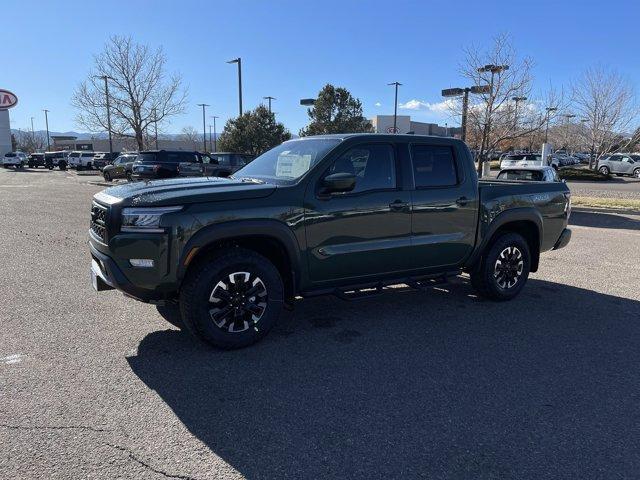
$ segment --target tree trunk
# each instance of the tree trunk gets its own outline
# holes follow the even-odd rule
[[[135,133],[135,138],[138,148],[139,152],[140,151],[144,150],[144,143],[143,134],[141,130],[136,130]]]

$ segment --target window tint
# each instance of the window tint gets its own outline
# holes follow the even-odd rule
[[[416,188],[425,187],[429,187],[452,186],[458,183],[454,157],[452,148],[447,146],[438,146],[416,145],[411,147],[411,154]]]
[[[513,155],[509,155],[505,158],[508,160],[521,160],[525,158],[525,155],[517,154],[511,154]]]
[[[390,189],[396,187],[395,166],[393,150],[390,145],[381,144],[379,145],[365,145],[356,147],[343,154],[330,168],[327,174],[340,173],[351,173],[356,175],[356,185],[352,193],[360,192],[378,189]]]
[[[519,180],[542,181],[544,178],[544,172],[536,170],[535,171],[529,170],[503,170],[498,176],[499,179],[515,180]]]

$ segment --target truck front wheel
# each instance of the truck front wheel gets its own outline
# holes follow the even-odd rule
[[[218,348],[227,349],[241,348],[255,343],[267,334],[276,323],[284,304],[284,292],[282,279],[276,267],[266,258],[253,251],[241,248],[229,248],[195,266],[189,273],[181,289],[179,302],[185,327],[196,337]]]
[[[521,235],[514,233],[505,233],[494,240],[483,255],[479,265],[471,274],[472,285],[479,294],[487,298],[500,301],[509,300],[518,295],[527,281],[530,269],[530,254],[529,247],[526,241]]]
[[[182,329],[183,323],[179,305],[174,303],[170,304],[162,305],[157,305],[156,308],[158,312],[166,321],[175,326]]]

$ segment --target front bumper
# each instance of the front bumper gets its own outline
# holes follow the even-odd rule
[[[552,250],[556,250],[565,247],[569,242],[571,238],[572,233],[570,229],[566,228],[565,228],[556,242]]]

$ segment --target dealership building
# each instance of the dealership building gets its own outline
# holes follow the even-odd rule
[[[440,124],[412,121],[410,115],[396,115],[396,129],[397,133],[412,133],[418,135],[446,136],[459,138],[461,134],[461,128],[457,127],[440,126]],[[371,120],[372,125],[376,133],[394,133],[394,115],[376,115]]]

